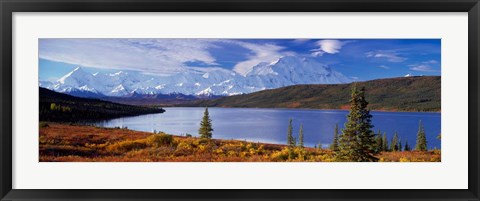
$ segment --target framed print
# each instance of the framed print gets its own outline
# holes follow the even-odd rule
[[[239,200],[311,199],[320,200],[478,200],[478,76],[478,1],[417,1],[409,2],[387,1],[257,1],[253,2],[187,1],[98,1],[86,2],[2,1],[1,108],[1,200],[139,200],[204,200],[208,199]]]

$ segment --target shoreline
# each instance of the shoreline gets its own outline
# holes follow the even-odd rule
[[[269,109],[288,110],[316,110],[335,111],[349,111],[349,109],[327,109],[307,108],[273,108],[253,107],[219,107],[215,106],[211,107],[210,106],[207,108],[213,108],[240,109]],[[441,111],[405,111],[385,110],[370,110],[370,112],[397,112],[402,113],[400,112],[411,113],[441,113]],[[172,108],[204,108],[206,107],[196,106],[164,106],[161,108],[165,109]]]

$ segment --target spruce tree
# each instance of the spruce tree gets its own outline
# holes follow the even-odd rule
[[[376,144],[375,136],[372,130],[373,126],[370,121],[372,117],[369,110],[367,109],[368,103],[365,99],[365,88],[357,89],[356,82],[353,86],[351,93],[350,106],[350,111],[347,117],[347,121],[342,132],[342,134],[339,139],[339,150],[337,153],[338,160],[343,161],[352,161],[356,162],[369,161],[377,161],[378,159],[374,156]]]
[[[410,151],[411,149],[409,143],[408,145],[408,140],[406,140],[405,144],[404,151]]]
[[[383,151],[389,151],[389,146],[387,136],[385,132],[384,131],[382,140],[383,142],[383,147],[382,145]]]
[[[293,136],[293,130],[292,121],[293,121],[290,117],[289,122],[289,123],[287,131],[287,143],[290,147],[294,147],[296,143],[295,140],[295,138]]]
[[[304,141],[303,128],[303,124],[300,125],[299,134],[298,141],[299,141],[298,143],[299,147],[304,148]]]
[[[204,113],[204,115],[200,124],[199,133],[200,137],[202,138],[211,139],[212,137],[212,132],[213,130],[212,126],[212,122],[209,116],[208,107],[206,107]]]
[[[416,143],[415,150],[420,151],[427,151],[427,143],[425,131],[421,119],[419,122],[419,127],[418,129]]]
[[[337,150],[338,152],[338,145],[339,147],[338,143],[339,137],[338,124],[336,124],[334,131],[334,136],[331,146],[330,144],[330,149],[336,152]]]
[[[390,145],[391,147],[391,151],[393,151],[394,152],[399,150],[398,144],[399,140],[398,138],[398,134],[399,133],[395,132]]]
[[[398,151],[402,151],[403,150],[403,146],[400,138],[399,137],[398,147]]]
[[[382,135],[380,130],[378,130],[378,132],[375,138],[376,138],[376,152],[379,153],[384,150],[383,147],[384,142],[383,144],[383,142]]]

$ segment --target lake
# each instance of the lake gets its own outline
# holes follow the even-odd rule
[[[333,140],[335,124],[339,124],[340,132],[345,122],[348,111],[342,110],[284,109],[234,108],[209,108],[213,126],[213,138],[224,139],[234,139],[269,143],[286,144],[287,130],[289,119],[293,119],[294,136],[298,136],[299,125],[303,123],[305,146],[312,147],[321,143],[325,148]],[[152,132],[156,130],[170,134],[181,135],[190,134],[194,136],[198,136],[199,125],[205,109],[193,107],[167,107],[165,113],[119,118],[95,123],[96,126],[109,127],[127,127],[133,130]],[[428,149],[441,148],[441,143],[436,137],[441,131],[441,113],[415,112],[371,112],[373,117],[372,122],[375,127],[373,129],[376,134],[378,129],[387,133],[389,141],[393,137],[394,131],[398,132],[404,146],[406,139],[410,146],[414,148],[419,120],[423,122],[427,136]]]

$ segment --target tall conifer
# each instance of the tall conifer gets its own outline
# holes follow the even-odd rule
[[[418,129],[416,143],[415,150],[420,151],[427,151],[427,143],[425,131],[421,119],[419,122],[419,127]]]
[[[334,137],[331,146],[330,144],[330,149],[336,152],[337,150],[338,152],[339,141],[338,143],[339,137],[339,135],[338,124],[335,125],[334,133]]]
[[[399,150],[398,143],[399,143],[398,134],[399,133],[395,132],[390,145],[392,147],[390,148],[392,152],[393,150],[394,152]]]
[[[289,122],[289,123],[287,131],[287,143],[290,147],[294,147],[296,143],[295,140],[295,138],[293,136],[293,130],[292,121],[293,121],[290,117]]]
[[[404,151],[410,151],[411,149],[410,145],[408,144],[408,140],[406,140],[405,144]]]
[[[209,116],[208,107],[206,107],[204,113],[204,115],[200,124],[199,133],[200,137],[202,138],[211,139],[212,137],[212,132],[213,130],[212,126],[212,122]]]
[[[357,89],[356,83],[354,83],[351,93],[350,106],[350,111],[347,117],[347,121],[339,139],[339,150],[337,153],[338,160],[343,161],[353,161],[357,162],[368,161],[377,161],[378,159],[374,156],[376,144],[375,136],[372,130],[373,126],[370,121],[372,117],[369,110],[367,109],[368,103],[365,99],[365,88]]]
[[[384,150],[383,147],[384,142],[383,144],[383,142],[382,135],[380,130],[378,130],[378,134],[377,132],[375,139],[376,137],[376,152],[378,153]]]
[[[386,133],[384,131],[382,140],[383,142],[383,147],[382,145],[383,151],[389,151],[389,145]]]
[[[304,139],[303,128],[303,124],[300,125],[299,134],[298,141],[299,141],[298,143],[299,147],[303,148],[304,146]]]

